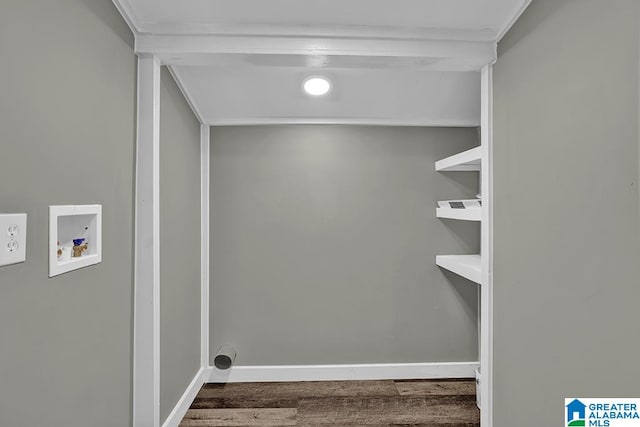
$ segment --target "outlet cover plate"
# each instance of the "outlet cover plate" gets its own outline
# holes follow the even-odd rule
[[[27,213],[23,214],[0,214],[0,267],[18,263],[25,262],[26,258],[26,244],[27,222]]]

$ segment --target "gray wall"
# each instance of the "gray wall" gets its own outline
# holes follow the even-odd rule
[[[433,257],[439,253],[471,253],[479,251],[479,225],[439,220],[434,216],[437,199],[472,197],[477,193],[478,173],[437,174],[434,170],[434,161],[478,144],[476,129],[403,128],[335,126],[212,127],[211,138],[211,356],[225,342],[238,348],[238,365],[262,365],[391,362],[477,361],[476,285],[436,268]]]
[[[200,367],[200,219],[200,125],[167,69],[163,66],[161,75],[160,130],[160,236],[161,240],[160,293],[160,398],[161,420],[165,420],[184,392]]]
[[[54,426],[126,426],[131,424],[132,338],[132,249],[135,93],[135,57],[132,51],[133,36],[110,1],[67,1],[5,0],[0,3],[0,55],[2,59],[0,92],[0,212],[28,212],[27,263],[0,268],[0,425],[14,427],[42,425]],[[48,279],[48,206],[52,204],[80,204],[99,203],[103,205],[103,260],[101,264]]]
[[[640,342],[638,338],[640,287],[640,214],[638,210],[638,29],[639,3],[635,0],[536,0],[499,45],[499,58],[495,68],[495,269],[494,276],[495,362],[495,427],[557,425],[563,422],[563,397],[637,397],[640,374]]]

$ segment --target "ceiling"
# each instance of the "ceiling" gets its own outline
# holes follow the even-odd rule
[[[178,27],[185,31],[207,31],[217,26],[234,25],[318,26],[373,26],[411,28],[440,28],[478,30],[488,30],[496,37],[522,5],[523,1],[511,0],[322,0],[316,1],[300,0],[129,0],[132,17],[143,32],[165,31],[169,28]]]
[[[496,43],[531,0],[274,0],[113,0],[136,34],[136,53],[157,55],[172,72],[200,120],[209,124],[292,123],[370,123],[407,125],[474,126],[480,122],[480,68],[496,59]],[[333,89],[326,98],[313,98],[302,93],[301,84],[305,77],[319,74],[332,80]]]
[[[316,123],[423,125],[450,126],[478,126],[480,110],[480,94],[478,72],[457,73],[398,69],[325,69],[322,74],[330,78],[334,86],[329,94],[323,97],[313,98],[303,93],[301,83],[309,73],[306,68],[274,67],[238,67],[232,72],[225,68],[195,67],[179,67],[174,70],[185,84],[194,103],[202,113],[204,121],[212,125],[223,124]]]

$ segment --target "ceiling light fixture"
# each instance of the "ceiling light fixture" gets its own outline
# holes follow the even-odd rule
[[[327,78],[319,76],[312,76],[304,80],[303,84],[303,88],[305,92],[309,95],[314,96],[321,96],[327,94],[331,89],[331,84]]]

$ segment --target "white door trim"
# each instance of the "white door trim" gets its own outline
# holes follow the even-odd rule
[[[481,373],[480,384],[481,406],[481,427],[493,427],[493,65],[489,64],[482,69],[481,76],[481,144],[483,152],[481,174],[481,178],[483,219],[481,227],[481,245],[482,273],[480,325],[480,355]]]
[[[201,127],[201,194],[201,368],[205,369],[209,367],[209,242],[210,236],[209,232],[210,222],[209,218],[210,188],[210,126],[202,124]]]
[[[229,34],[225,35],[213,34],[183,35],[173,34],[138,34],[135,40],[135,53],[140,54],[152,54],[158,56],[165,65],[188,66],[200,66],[215,65],[219,54],[246,54],[311,55],[398,57],[421,58],[430,58],[435,60],[424,69],[446,71],[477,71],[485,64],[496,59],[496,44],[493,40],[485,41],[473,41],[437,38],[407,39],[386,38],[340,37],[303,37],[291,35],[277,36],[266,34]]]
[[[134,314],[133,427],[160,427],[160,348],[159,343],[160,299],[159,182],[160,58],[142,55],[138,59],[138,83],[136,171]],[[493,312],[493,250],[492,233],[493,225],[492,182],[493,178],[492,161],[492,64],[482,68],[482,126],[483,166],[481,174],[483,193],[482,251],[483,273],[481,292],[481,340],[480,361],[482,368],[481,388],[482,400],[481,423],[483,427],[492,427],[493,417],[493,354],[493,336],[492,332]],[[232,370],[234,379],[241,382],[243,378],[266,381],[270,378],[299,380],[308,379],[372,379],[387,375],[396,378],[414,377],[423,378],[441,378],[459,375],[448,366],[444,371],[438,367],[446,364],[413,364],[394,367],[386,363],[382,366],[338,365],[303,367],[237,367]],[[209,125],[202,125],[201,130],[201,222],[202,230],[201,261],[201,368],[209,369],[209,182],[210,177],[209,150]],[[464,376],[471,376],[467,371],[475,362],[463,363]],[[220,378],[211,369],[209,379]]]
[[[137,129],[135,201],[134,283],[133,380],[133,427],[158,427],[160,422],[159,352],[160,286],[159,193],[159,135],[160,105],[160,60],[155,56],[138,57],[137,96]]]

